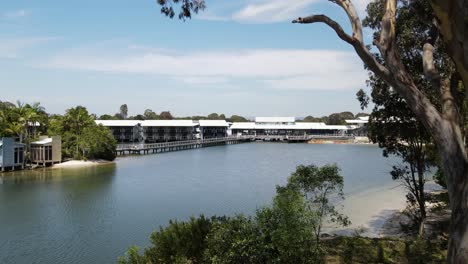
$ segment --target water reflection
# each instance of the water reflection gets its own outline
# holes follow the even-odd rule
[[[96,179],[95,175],[99,175],[100,180],[106,179],[107,180],[112,180],[112,178],[115,174],[116,168],[116,164],[112,163],[110,164],[77,168],[46,168],[30,170],[25,170],[9,172],[0,173],[0,184],[22,184],[34,182],[59,182],[67,179],[67,181],[77,179],[82,180],[88,178]]]

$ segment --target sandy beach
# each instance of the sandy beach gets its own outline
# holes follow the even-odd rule
[[[347,215],[351,222],[350,226],[331,232],[333,233],[345,235],[353,235],[358,230],[362,231],[361,235],[369,237],[379,237],[388,235],[388,229],[394,227],[387,223],[392,220],[395,215],[399,215],[406,205],[405,200],[405,189],[396,182],[389,185],[371,189],[361,192],[349,195],[347,195],[343,205],[343,213]]]
[[[95,166],[109,164],[115,163],[115,161],[99,160],[90,160],[86,161],[80,160],[69,160],[71,161],[66,161],[59,164],[55,164],[52,168],[77,168]]]

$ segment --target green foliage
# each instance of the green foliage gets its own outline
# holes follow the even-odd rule
[[[109,129],[100,125],[94,125],[84,129],[83,134],[80,136],[78,144],[80,149],[83,151],[83,156],[88,159],[97,159],[114,160],[116,157],[116,153],[115,151],[117,143]]]
[[[48,116],[44,109],[39,103],[29,104],[25,104],[18,101],[17,105],[7,102],[0,102],[0,137],[14,137],[18,138],[20,142],[28,143],[35,139],[38,136],[44,133],[48,123]]]
[[[93,116],[89,114],[86,108],[81,106],[78,106],[67,110],[64,116],[55,115],[50,118],[49,125],[48,134],[52,136],[55,135],[60,135],[62,138],[62,155],[64,158],[83,159],[97,159],[114,160],[115,156],[116,142],[110,130],[102,126],[98,126],[94,121]]]
[[[159,119],[159,117],[155,112],[150,109],[146,109],[143,115],[144,115],[145,119],[148,120],[155,120]]]
[[[120,109],[119,114],[122,120],[123,119],[127,119],[128,115],[128,108],[127,104],[123,104],[122,106],[121,104],[119,111]]]
[[[334,165],[327,165],[323,167],[309,166],[299,166],[289,179],[285,187],[278,186],[272,205],[258,210],[253,218],[240,215],[233,217],[225,217],[208,219],[203,216],[196,218],[192,218],[186,222],[171,221],[168,226],[159,230],[151,235],[151,247],[147,248],[143,255],[134,256],[136,252],[135,248],[131,248],[127,254],[118,260],[122,263],[137,263],[142,260],[146,263],[301,263],[321,263],[324,250],[319,244],[320,227],[323,221],[328,220],[344,225],[350,223],[345,216],[339,213],[328,199],[332,197],[342,196],[343,179],[339,174],[339,169]]]
[[[398,94],[385,82],[370,71],[368,83],[372,90],[371,96],[374,104],[368,129],[370,139],[382,148],[384,156],[394,155],[402,157],[403,164],[394,167],[391,173],[393,179],[401,181],[408,190],[407,199],[407,211],[417,226],[423,222],[426,216],[425,174],[431,166],[440,164],[435,157],[437,151],[434,148],[433,139],[422,123],[418,121],[404,99]],[[397,10],[396,32],[398,49],[402,52],[400,58],[413,79],[417,84],[419,89],[424,92],[435,106],[440,109],[440,98],[439,94],[424,77],[424,73],[421,52],[421,43],[432,37],[434,17],[429,2],[425,1],[400,1]],[[377,0],[368,5],[367,10],[368,16],[363,20],[363,25],[375,30],[375,36],[380,32],[381,22],[385,1]],[[439,39],[435,44],[435,65],[443,75],[448,76],[452,74],[453,68],[445,50],[444,44]],[[362,90],[357,95],[362,107],[367,106],[369,98]],[[437,175],[439,182],[443,185],[443,176],[440,169]],[[418,231],[422,234],[423,230],[421,227]],[[382,60],[377,53],[377,59]]]
[[[204,254],[205,256],[205,261],[209,263],[265,263],[268,255],[267,253],[269,249],[264,247],[264,241],[262,241],[262,234],[259,229],[257,223],[251,219],[241,215],[239,215],[232,218],[226,218],[221,221],[216,222],[213,226],[207,238],[207,248]]]
[[[99,118],[99,120],[115,120],[118,119],[114,116],[109,115],[107,114],[103,114],[105,115],[101,115]]]
[[[337,211],[335,204],[341,200],[344,200],[343,186],[344,186],[343,178],[340,174],[340,170],[335,164],[331,164],[320,167],[312,165],[307,166],[301,165],[297,167],[295,172],[290,177],[288,180],[288,188],[298,190],[304,197],[310,209],[317,213],[318,221],[313,223],[313,227],[316,237],[320,237],[323,222],[327,221],[340,226],[346,226],[350,224],[349,218]]]
[[[205,9],[206,5],[204,0],[157,0],[157,2],[161,7],[161,13],[172,19],[175,15],[175,11],[173,7],[175,5],[180,4],[180,8],[178,16],[179,19],[184,20],[191,17],[193,13],[197,13]]]
[[[216,221],[215,218],[211,219],[205,218],[203,215],[197,218],[191,217],[189,221],[186,222],[170,221],[168,226],[166,228],[162,228],[157,232],[152,233],[150,239],[153,247],[146,249],[144,254],[146,259],[152,263],[174,263],[183,260],[191,261],[190,263],[203,263],[203,253],[206,247],[206,238],[211,228],[213,221]]]
[[[172,115],[169,111],[164,111],[160,113],[159,118],[162,120],[170,120],[174,119]]]
[[[227,119],[227,121],[232,122],[247,122],[249,121],[245,118],[241,116],[237,115],[232,115],[231,117]]]
[[[354,114],[350,112],[343,112],[339,113],[334,113],[329,116],[327,124],[330,125],[342,125],[346,124],[345,120],[348,119],[354,119]]]
[[[370,114],[364,113],[359,113],[355,116],[352,112],[346,111],[345,112],[337,113],[333,113],[328,116],[319,117],[307,116],[302,120],[300,121],[305,122],[320,122],[325,123],[328,125],[345,125],[347,119],[354,119],[361,116],[367,116]],[[364,93],[363,90],[362,93]]]

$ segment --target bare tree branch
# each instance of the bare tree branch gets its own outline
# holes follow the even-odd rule
[[[361,21],[360,20],[356,10],[354,6],[350,0],[331,0],[331,2],[333,2],[340,6],[346,13],[347,14],[352,27],[353,35],[353,37],[360,41],[362,44],[363,42],[363,37]]]
[[[346,42],[352,45],[357,40],[346,33],[345,33],[341,26],[337,22],[325,15],[313,15],[306,17],[302,18],[300,17],[297,19],[292,21],[292,23],[308,24],[320,22],[326,24],[333,29],[340,38]]]

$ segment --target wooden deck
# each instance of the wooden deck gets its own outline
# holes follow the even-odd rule
[[[212,146],[236,144],[244,142],[248,142],[253,140],[253,136],[232,136],[230,137],[216,138],[208,139],[192,140],[182,141],[178,141],[159,143],[152,143],[146,144],[142,143],[118,144],[116,149],[117,155],[145,154],[153,154],[165,152],[200,148]]]
[[[117,155],[130,155],[153,154],[174,151],[193,149],[221,145],[228,145],[254,141],[254,140],[271,141],[300,142],[306,142],[313,139],[334,140],[347,140],[355,138],[351,135],[339,135],[331,134],[329,135],[310,135],[298,136],[276,135],[255,135],[233,136],[218,138],[194,140],[178,141],[159,143],[136,143],[118,144],[116,149]]]

